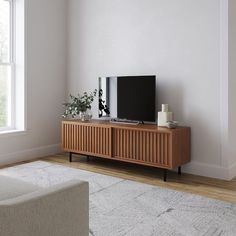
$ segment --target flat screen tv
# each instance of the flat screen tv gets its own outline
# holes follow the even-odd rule
[[[99,78],[99,117],[108,117],[125,120],[144,122],[156,122],[156,75],[146,75],[144,76],[124,76],[102,77]]]

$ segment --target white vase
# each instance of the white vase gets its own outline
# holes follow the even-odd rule
[[[158,112],[158,126],[168,126],[168,121],[173,121],[173,113],[169,111],[169,107],[168,104],[162,104],[162,111]]]

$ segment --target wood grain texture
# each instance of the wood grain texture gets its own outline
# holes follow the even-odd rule
[[[114,159],[125,160],[132,162],[143,163],[154,166],[160,166],[167,167],[171,168],[171,157],[169,154],[168,150],[170,147],[169,139],[170,133],[162,133],[160,134],[156,132],[145,131],[139,130],[132,130],[121,128],[114,128],[113,133],[114,131]],[[124,142],[119,141],[124,139]],[[156,152],[157,149],[160,152]]]
[[[79,123],[70,123],[62,122],[62,140],[63,148],[65,151],[84,154],[90,155],[94,155],[104,157],[111,157],[112,153],[111,152],[111,145],[109,145],[111,142],[111,128],[102,126],[101,127],[86,125]]]
[[[169,169],[173,169],[190,161],[190,127],[179,127],[175,129],[160,128],[155,125],[131,125],[115,124],[105,121],[99,121],[83,122],[72,120],[66,120],[62,122],[62,144],[64,151],[89,155],[114,159],[122,161]]]

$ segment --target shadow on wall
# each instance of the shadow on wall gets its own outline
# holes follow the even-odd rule
[[[179,78],[175,78],[179,82],[174,82],[175,79],[171,79],[160,78],[157,83],[158,85],[157,89],[158,99],[158,110],[161,110],[161,104],[165,103],[169,104],[170,109],[174,114],[174,120],[178,121],[180,125],[191,126],[191,140],[192,146],[191,151],[192,155],[192,160],[196,160],[199,162],[206,162],[211,163],[220,164],[220,136],[219,129],[214,128],[216,124],[205,114],[200,102],[196,102],[197,98],[202,95],[193,95],[195,97],[188,97],[192,95],[187,92],[187,88],[184,89]]]
[[[172,81],[168,81],[163,78],[158,78],[157,85],[157,93],[158,107],[158,111],[161,111],[161,105],[164,104],[169,104],[169,108],[174,114],[174,120],[180,121],[181,125],[184,120],[184,100],[183,102],[184,95],[183,86],[181,86],[181,83],[173,82],[174,78]]]

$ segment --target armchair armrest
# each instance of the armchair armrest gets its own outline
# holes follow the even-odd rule
[[[4,236],[8,235],[15,236],[84,236],[89,235],[89,188],[87,182],[76,180],[71,181],[30,193],[12,199],[1,201],[0,204],[0,236]]]

